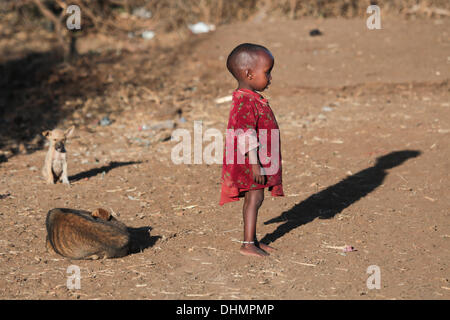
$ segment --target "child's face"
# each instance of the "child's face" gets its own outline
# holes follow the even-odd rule
[[[258,58],[255,66],[250,72],[248,79],[248,83],[254,90],[259,91],[264,91],[270,84],[271,78],[272,80],[271,73],[274,63],[274,59],[271,53],[266,51],[262,51],[258,54]]]

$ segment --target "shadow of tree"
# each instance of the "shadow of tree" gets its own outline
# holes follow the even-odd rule
[[[101,63],[113,64],[118,62],[111,58],[95,56],[91,54],[82,55],[70,64],[65,63],[60,53],[56,49],[46,52],[31,52],[18,59],[6,61],[0,64],[0,149],[11,150],[13,155],[19,152],[19,144],[29,153],[43,148],[44,142],[41,132],[48,129],[54,129],[63,119],[68,119],[77,108],[82,106],[82,102],[88,98],[103,95],[108,85],[95,70],[95,65]],[[68,99],[81,101],[79,106],[65,106]],[[1,155],[0,162],[7,161],[8,157]]]
[[[128,87],[137,92],[137,88],[143,86],[152,90],[171,90],[175,82],[171,81],[172,74],[171,70],[184,61],[184,58],[201,39],[195,39],[178,43],[172,47],[158,46],[152,47],[152,58],[148,60],[148,50],[137,51],[119,50],[114,46],[96,51],[94,50],[79,55],[69,63],[64,62],[61,52],[57,48],[44,52],[31,52],[25,50],[15,53],[14,58],[0,58],[0,164],[20,152],[32,153],[43,148],[45,141],[41,135],[42,131],[56,128],[67,120],[71,124],[86,123],[99,114],[94,113],[122,112],[122,98],[114,97],[116,103],[97,104],[93,110],[86,111],[92,105],[86,102],[97,100],[95,98],[108,96],[109,91],[116,92]],[[151,77],[145,72],[141,71],[153,69]],[[77,111],[77,118],[71,117]],[[92,114],[87,118],[87,113]]]
[[[266,225],[283,221],[273,232],[265,235],[260,241],[263,243],[268,244],[275,241],[299,226],[306,224],[317,218],[324,219],[330,219],[343,210],[367,195],[381,185],[389,172],[385,171],[400,165],[408,159],[419,156],[422,152],[414,150],[404,150],[390,153],[384,156],[377,158],[375,165],[350,176],[318,193],[312,195],[289,210],[284,212],[279,216],[263,223]]]
[[[60,118],[65,116],[56,109],[58,102],[54,99],[49,99],[48,92],[45,88],[47,81],[52,73],[52,69],[62,61],[60,57],[54,52],[50,52],[38,53],[32,52],[23,57],[16,60],[8,61],[0,65],[0,113],[0,149],[6,147],[15,148],[14,143],[25,142],[29,142],[36,134],[40,133],[39,129],[46,125],[50,126],[58,122]],[[45,113],[53,115],[51,118],[43,116],[41,112],[45,109]]]
[[[75,182],[85,178],[90,178],[95,176],[104,172],[105,172],[106,175],[110,170],[120,167],[130,165],[143,163],[140,161],[118,162],[113,161],[108,164],[108,165],[96,168],[81,172],[68,178],[70,182]]]

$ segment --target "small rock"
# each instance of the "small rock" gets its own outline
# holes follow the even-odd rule
[[[142,32],[142,34],[141,35],[143,39],[149,40],[153,38],[154,38],[155,34],[155,32],[150,30],[149,30]]]
[[[99,122],[100,125],[103,126],[107,126],[111,125],[112,122],[111,121],[108,116],[106,116],[102,118]]]
[[[311,31],[310,29],[309,35],[313,37],[316,36],[320,36],[324,34],[318,29],[312,29]]]
[[[140,18],[147,19],[151,18],[152,16],[152,12],[143,7],[139,7],[134,9],[133,8],[132,15],[133,15]]]
[[[7,194],[0,194],[0,199],[4,199],[10,196],[12,194],[8,193],[5,193]]]
[[[215,25],[211,24],[207,24],[203,22],[199,22],[195,24],[189,24],[188,27],[191,31],[191,32],[195,34],[206,33],[210,32],[215,30]]]

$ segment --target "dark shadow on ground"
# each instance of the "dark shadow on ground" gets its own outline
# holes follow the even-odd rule
[[[0,150],[7,150],[10,154],[0,157],[0,163],[18,153],[30,153],[43,148],[45,140],[40,134],[45,130],[54,129],[64,120],[70,118],[74,111],[83,106],[83,102],[88,98],[103,95],[108,84],[95,71],[96,64],[103,63],[113,64],[119,62],[106,60],[107,59],[90,54],[80,56],[69,64],[64,61],[57,49],[45,52],[30,52],[21,56],[17,59],[4,61],[0,65]],[[65,105],[68,100],[79,101],[78,105]]]
[[[32,52],[19,59],[7,61],[0,65],[0,149],[7,147],[13,149],[17,148],[17,144],[21,142],[26,143],[32,140],[35,135],[41,132],[38,128],[42,128],[46,124],[50,125],[57,123],[64,114],[59,113],[57,109],[58,103],[56,99],[51,99],[49,95],[49,86],[46,85],[55,66],[62,62],[61,58],[54,52],[50,52],[38,53]],[[46,118],[45,114],[52,115]]]
[[[0,200],[4,199],[10,196],[10,193],[5,193],[7,194],[0,194]]]
[[[141,252],[146,249],[153,246],[162,236],[150,236],[150,232],[153,228],[145,226],[147,227],[131,228],[129,226],[128,230],[130,234],[130,253],[132,254]]]
[[[45,130],[51,130],[58,127],[73,125],[77,126],[85,126],[100,117],[112,112],[119,114],[123,111],[120,99],[113,105],[101,103],[92,107],[87,103],[97,97],[106,97],[110,89],[116,91],[129,86],[134,88],[143,87],[156,91],[174,86],[172,69],[185,61],[184,57],[190,55],[192,48],[202,39],[198,39],[182,42],[173,47],[152,46],[152,58],[148,60],[148,49],[139,52],[106,48],[79,55],[69,63],[65,62],[58,49],[41,52],[24,51],[7,60],[0,58],[0,164],[19,153],[31,153],[43,148],[45,141],[41,134]],[[127,65],[127,72],[123,71],[122,65]],[[149,78],[148,70],[153,70]],[[72,116],[76,111],[77,117]]]
[[[95,176],[104,172],[106,174],[111,170],[119,167],[143,163],[140,161],[118,162],[113,161],[108,164],[108,165],[96,168],[81,172],[68,178],[70,182],[75,182],[86,178],[90,178]]]
[[[387,170],[400,165],[408,159],[419,156],[422,152],[414,150],[404,150],[390,153],[384,156],[377,158],[375,165],[348,177],[336,184],[331,186],[326,189],[311,196],[305,200],[299,203],[289,210],[284,212],[279,216],[263,223],[268,224],[283,222],[273,232],[265,235],[260,241],[266,244],[276,241],[291,231],[318,218],[323,219],[330,219],[343,210],[367,195],[381,185],[388,173]]]

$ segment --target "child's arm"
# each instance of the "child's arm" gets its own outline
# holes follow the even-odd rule
[[[257,154],[257,150],[256,148],[251,150],[248,153],[250,166],[252,171],[253,179],[256,183],[265,185],[266,181],[266,177],[262,172],[263,170],[259,162]]]

